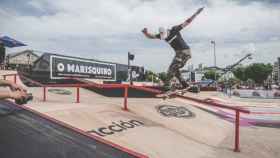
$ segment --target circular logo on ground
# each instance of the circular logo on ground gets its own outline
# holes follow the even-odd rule
[[[70,95],[73,93],[71,91],[63,89],[49,89],[48,91],[52,93],[63,95]]]
[[[159,105],[157,106],[156,107],[157,111],[162,115],[166,117],[170,117],[183,118],[191,118],[195,116],[196,115],[185,107],[181,106],[165,105]]]

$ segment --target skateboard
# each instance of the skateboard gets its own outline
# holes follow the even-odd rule
[[[157,95],[157,97],[162,98],[165,100],[165,99],[169,99],[177,97],[175,96],[178,95],[183,95],[190,90],[191,87],[187,87],[187,88],[179,90],[180,89],[170,90],[165,92]]]

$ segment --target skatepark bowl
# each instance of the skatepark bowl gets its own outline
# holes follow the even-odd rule
[[[38,105],[26,106],[17,105],[11,102],[2,104],[6,109],[19,111],[23,111],[21,115],[26,115],[23,117],[31,117],[32,119],[26,119],[26,121],[32,121],[38,124],[38,128],[43,129],[45,124],[49,128],[50,126],[54,129],[48,129],[44,130],[51,132],[50,130],[59,131],[55,133],[65,133],[65,137],[73,137],[74,142],[75,134],[85,138],[79,138],[80,145],[87,142],[85,150],[90,146],[88,141],[91,140],[95,147],[94,153],[100,155],[96,157],[161,157],[164,154],[156,153],[161,156],[154,156],[157,154],[149,154],[151,151],[144,150],[136,145],[132,144],[126,145],[129,147],[124,147],[124,136],[118,139],[110,135],[118,130],[112,130],[113,132],[104,131],[115,127],[120,127],[119,131],[126,130],[130,127],[125,128],[122,124],[126,123],[125,121],[121,121],[120,123],[112,122],[113,125],[108,126],[108,128],[103,127],[98,130],[91,130],[84,127],[81,122],[78,123],[81,127],[71,124],[71,120],[68,122],[63,120],[62,113],[52,113],[52,110],[44,112],[44,108],[39,106],[39,100]],[[87,107],[83,102],[81,95],[83,95],[81,91],[85,88],[93,88],[99,90],[93,92],[109,89],[121,89],[123,99],[122,103],[124,108],[116,113],[129,116],[131,118],[133,113],[140,113],[139,111],[129,110],[128,100],[130,91],[137,90],[148,94],[149,97],[153,96],[155,98],[156,94],[162,93],[161,91],[150,87],[137,86],[125,84],[98,84],[93,82],[89,82],[76,84],[42,84],[40,83],[15,73],[16,74],[3,74],[4,79],[12,80],[19,85],[20,80],[23,79],[37,86],[37,91],[40,87],[41,94],[40,102],[48,102],[48,88],[70,88],[75,89],[75,95],[73,97],[78,106]],[[240,126],[241,114],[249,115],[251,111],[240,106],[229,106],[222,102],[210,98],[206,99],[185,95],[184,96],[176,95],[175,98],[181,99],[190,102],[196,103],[196,106],[204,110],[217,115],[230,116],[231,120],[227,117],[222,118],[234,124],[234,137],[233,141],[234,143],[233,152],[240,152]],[[146,123],[131,119],[127,123],[135,127],[144,125]],[[143,119],[141,115],[134,118],[146,120],[147,122],[147,118]],[[54,108],[53,112],[60,108],[60,107],[49,106]],[[61,142],[65,144],[69,140],[62,139]],[[210,110],[210,108],[219,109],[214,112]],[[31,146],[35,146],[36,141],[32,139],[33,143]],[[133,137],[138,137],[136,133],[132,133]],[[84,111],[84,115],[87,115],[88,111]],[[116,114],[110,114],[114,118]],[[88,139],[84,142],[80,142],[84,139]],[[82,118],[88,121],[89,118]],[[146,144],[148,149],[150,144]],[[229,113],[224,114],[226,110]],[[8,117],[12,119],[13,115]],[[98,116],[89,116],[93,118]],[[45,135],[41,135],[41,137],[46,137]],[[225,110],[221,112],[221,108]],[[99,120],[105,119],[101,117]],[[75,122],[74,118],[70,118]],[[33,128],[37,128],[34,124]],[[108,139],[104,139],[105,135]],[[137,140],[141,142],[145,140]],[[87,151],[85,152],[89,153],[92,151]],[[151,101],[152,102],[160,102],[158,101]],[[101,111],[106,113],[106,110]],[[58,146],[60,144],[53,144]],[[66,149],[73,149],[70,147]],[[135,101],[139,102],[141,101],[137,100]],[[73,113],[77,113],[74,110]],[[212,133],[213,136],[216,133]],[[216,136],[217,139],[220,136]],[[139,144],[136,141],[135,144]],[[120,146],[118,143],[119,140]],[[103,133],[99,132],[103,131]],[[149,149],[153,150],[153,148]],[[46,122],[48,123],[41,123]]]

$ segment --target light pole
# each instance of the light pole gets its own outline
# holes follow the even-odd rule
[[[214,40],[210,42],[212,43],[210,44],[213,44],[214,52],[214,67],[217,67],[216,62],[216,44]],[[214,78],[216,82],[217,77],[216,79],[217,75],[216,77],[216,70],[215,73],[215,77]]]
[[[132,71],[130,63],[130,61],[134,60],[134,55],[129,52],[128,53],[128,66],[129,80],[131,86],[133,84],[132,77]]]

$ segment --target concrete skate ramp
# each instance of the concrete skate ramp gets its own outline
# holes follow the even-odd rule
[[[30,105],[28,107],[63,122],[87,132],[91,135],[98,136],[125,147],[144,154],[154,158],[167,158],[174,157],[178,158],[193,157],[202,157],[211,154],[216,148],[227,147],[229,152],[232,152],[232,140],[227,144],[221,144],[227,137],[232,138],[232,124],[218,118],[192,106],[190,102],[186,103],[174,100],[168,100],[164,101],[160,99],[148,98],[133,98],[129,100],[129,111],[121,111],[121,100],[118,98],[110,98],[102,97],[102,102],[98,99],[92,99],[79,104],[59,102],[45,103]],[[173,115],[175,111],[184,112],[186,115],[193,114],[188,117],[165,116],[158,111],[159,106],[176,108],[174,111],[166,113]]]
[[[76,132],[50,121],[29,111],[21,108],[8,101],[0,101],[0,149],[0,158],[58,158],[62,157],[73,158],[90,158],[94,157],[103,158],[129,158],[136,157],[109,145],[108,145]]]

